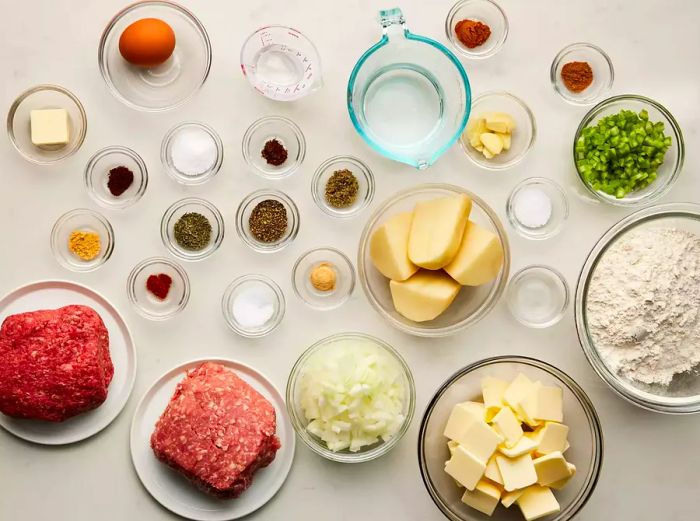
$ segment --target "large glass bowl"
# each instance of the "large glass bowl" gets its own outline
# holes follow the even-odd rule
[[[424,184],[399,192],[381,205],[370,218],[361,236],[357,263],[359,278],[364,291],[372,307],[393,326],[409,334],[426,337],[436,337],[450,335],[475,323],[491,311],[501,296],[506,286],[510,267],[510,251],[507,235],[497,215],[487,203],[471,192],[458,186],[443,184]],[[376,229],[391,217],[401,212],[412,210],[418,201],[427,200],[453,195],[459,193],[464,193],[472,199],[472,208],[469,219],[498,235],[504,251],[504,263],[498,276],[492,282],[476,287],[463,287],[454,301],[446,311],[433,321],[418,323],[407,319],[395,311],[389,287],[389,280],[375,268],[370,258],[369,249],[370,238]]]
[[[587,313],[587,300],[590,283],[600,260],[610,247],[632,230],[655,227],[671,227],[693,233],[700,236],[700,205],[688,203],[669,203],[645,208],[623,219],[607,231],[591,250],[582,268],[577,285],[575,299],[575,321],[580,342],[585,354],[593,368],[598,374],[617,394],[636,405],[649,410],[665,413],[684,414],[700,412],[700,366],[691,371],[676,376],[668,386],[642,384],[622,377],[608,367],[602,358],[592,338],[589,328]]]
[[[566,459],[575,465],[578,470],[566,487],[554,493],[562,509],[558,514],[546,517],[546,521],[563,521],[572,519],[579,513],[595,489],[601,470],[603,455],[603,435],[600,421],[593,405],[581,387],[562,371],[544,362],[532,358],[513,356],[500,356],[476,362],[460,370],[449,378],[438,390],[428,404],[420,426],[418,444],[419,466],[424,483],[432,499],[445,516],[452,521],[482,521],[489,519],[496,521],[519,521],[524,518],[516,505],[505,510],[500,504],[492,517],[488,517],[461,502],[463,491],[444,470],[445,463],[449,458],[447,439],[443,435],[444,428],[454,405],[465,400],[481,400],[481,379],[486,376],[492,376],[511,381],[518,373],[548,385],[555,385],[563,389],[564,423],[570,427],[568,439],[571,447],[566,451]]]
[[[646,205],[660,198],[668,192],[680,173],[684,162],[685,148],[682,132],[677,122],[673,116],[665,107],[653,100],[639,95],[628,94],[611,97],[594,106],[584,117],[576,131],[573,147],[574,164],[581,181],[586,188],[596,199],[609,204],[626,207],[633,207]],[[627,194],[624,198],[620,199],[593,188],[580,171],[576,163],[576,145],[584,128],[596,124],[599,119],[619,112],[624,109],[636,111],[637,113],[646,108],[649,114],[649,122],[663,122],[665,126],[664,133],[672,138],[672,145],[667,151],[662,164],[657,171],[657,179],[645,188]]]

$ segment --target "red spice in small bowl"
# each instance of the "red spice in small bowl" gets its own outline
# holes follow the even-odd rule
[[[268,164],[275,166],[280,166],[287,160],[288,152],[282,143],[276,139],[271,139],[266,142],[261,152],[261,156],[265,159]]]
[[[160,300],[164,300],[166,299],[172,284],[172,278],[166,274],[161,273],[159,274],[154,274],[149,276],[146,283],[147,290]]]
[[[458,22],[455,27],[455,34],[460,42],[468,48],[472,49],[480,46],[487,41],[491,34],[491,30],[489,26],[477,20],[465,19]]]
[[[134,174],[130,169],[124,166],[118,166],[109,170],[107,187],[113,196],[118,197],[122,195],[132,184],[134,180]]]

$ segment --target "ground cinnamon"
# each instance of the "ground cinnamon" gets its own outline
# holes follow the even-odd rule
[[[468,19],[464,19],[457,23],[455,27],[455,33],[460,42],[468,48],[471,49],[481,45],[487,41],[491,34],[491,30],[489,26],[479,21]]]
[[[591,85],[593,81],[593,70],[587,62],[583,62],[573,61],[565,64],[561,71],[561,77],[563,82],[567,89],[575,93],[580,93]]]

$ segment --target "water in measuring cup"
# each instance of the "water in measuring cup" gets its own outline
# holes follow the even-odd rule
[[[443,92],[438,80],[428,71],[414,64],[396,63],[379,69],[368,79],[363,105],[364,119],[375,140],[395,148],[413,148],[429,142],[442,126],[444,115]]]
[[[291,87],[304,79],[303,56],[299,56],[299,52],[285,45],[273,44],[262,48],[258,52],[254,60],[256,76],[261,81],[283,87]]]

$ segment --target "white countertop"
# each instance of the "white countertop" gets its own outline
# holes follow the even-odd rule
[[[459,183],[480,195],[504,217],[506,195],[517,182],[531,175],[549,176],[565,186],[571,203],[570,221],[561,235],[545,242],[530,242],[510,233],[514,270],[534,262],[549,264],[564,272],[572,291],[584,259],[599,235],[630,211],[590,203],[583,195],[570,156],[574,131],[586,109],[565,104],[549,85],[549,66],[554,55],[569,42],[590,41],[609,53],[617,72],[613,93],[640,93],[660,101],[676,116],[685,134],[687,155],[684,171],[664,201],[700,201],[700,142],[699,3],[689,0],[672,2],[605,0],[578,2],[501,0],[512,30],[501,53],[483,62],[464,61],[475,94],[496,88],[511,91],[528,102],[537,119],[538,134],[534,149],[520,165],[504,173],[489,173],[471,164],[456,145],[429,171],[417,172],[376,155],[353,131],[345,105],[345,87],[350,70],[362,52],[380,38],[376,10],[397,3],[362,0],[340,2],[263,0],[252,2],[184,0],[206,26],[214,49],[210,78],[196,97],[179,109],[161,115],[130,110],[110,95],[97,68],[97,45],[104,25],[126,3],[118,0],[18,2],[3,1],[1,61],[4,69],[0,105],[7,108],[19,92],[37,83],[60,83],[81,97],[88,115],[88,134],[80,152],[56,166],[39,167],[22,160],[6,139],[0,140],[0,225],[3,249],[0,294],[39,278],[65,278],[85,283],[109,297],[126,318],[137,343],[139,368],[134,392],[123,413],[104,432],[84,442],[52,449],[23,442],[0,429],[0,517],[3,521],[66,520],[162,520],[176,518],[151,498],[137,479],[129,457],[128,432],[134,408],[145,390],[166,370],[189,359],[210,355],[234,358],[254,366],[283,388],[292,364],[305,347],[324,336],[347,329],[375,334],[397,347],[412,367],[417,385],[417,412],[408,434],[393,452],[369,464],[343,465],[325,461],[298,443],[293,469],[279,494],[250,520],[442,520],[421,482],[416,455],[417,431],[425,405],[442,381],[462,366],[488,356],[517,353],[540,358],[564,370],[583,386],[598,410],[606,437],[602,478],[579,520],[684,521],[697,518],[700,418],[665,416],[644,411],[616,397],[589,367],[577,340],[571,306],[561,323],[544,331],[526,329],[511,318],[503,301],[479,324],[453,337],[436,340],[414,339],[391,328],[370,308],[359,286],[349,303],[330,313],[307,309],[292,293],[289,271],[298,255],[313,246],[334,245],[355,259],[358,240],[368,211],[347,223],[327,218],[313,203],[308,185],[315,167],[332,154],[354,154],[366,160],[376,175],[377,191],[371,210],[399,188],[427,181]],[[127,275],[136,262],[153,255],[167,255],[159,236],[159,221],[167,205],[190,193],[208,198],[223,212],[228,230],[222,248],[208,261],[185,264],[193,286],[189,307],[175,320],[159,324],[142,319],[131,307],[124,289]],[[132,147],[144,157],[152,176],[144,198],[128,211],[104,211],[116,230],[114,257],[94,274],[76,274],[62,269],[52,257],[48,239],[54,220],[69,208],[94,206],[83,186],[82,171],[87,160],[99,148],[116,143]],[[259,25],[279,22],[299,28],[313,40],[321,53],[325,85],[319,92],[294,104],[273,103],[254,93],[239,71],[238,55],[243,39]],[[268,185],[288,192],[301,208],[302,226],[296,242],[279,254],[261,256],[248,249],[234,233],[234,209],[248,192]],[[180,188],[163,173],[159,159],[160,140],[172,125],[192,118],[210,123],[223,137],[226,152],[222,172],[201,188]],[[285,181],[265,181],[246,170],[240,149],[241,136],[252,120],[267,114],[284,114],[298,123],[306,135],[309,150],[301,170]],[[289,305],[283,325],[262,341],[241,339],[227,329],[219,308],[223,289],[234,277],[256,271],[274,278],[284,291]],[[445,42],[444,22],[451,0],[403,0],[400,4],[413,31]]]

